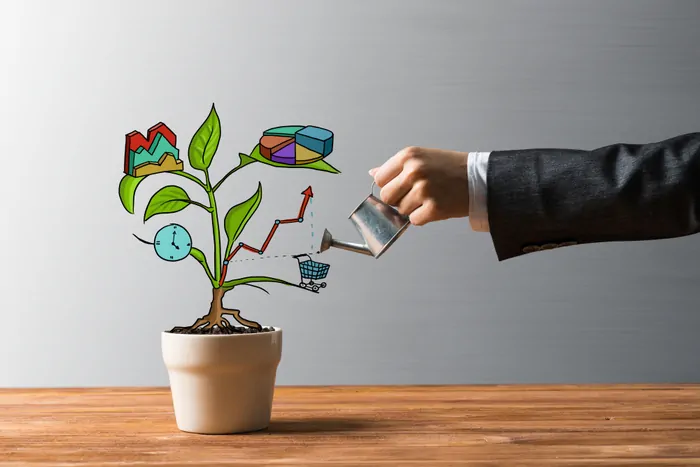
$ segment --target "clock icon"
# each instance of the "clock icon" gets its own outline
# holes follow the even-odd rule
[[[171,262],[179,261],[185,258],[190,254],[192,241],[190,234],[185,228],[177,224],[170,224],[161,228],[156,234],[154,240],[154,250],[161,259]]]

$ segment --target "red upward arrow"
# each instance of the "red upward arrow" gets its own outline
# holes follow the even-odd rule
[[[314,197],[311,185],[300,194],[304,194],[304,199],[301,205],[298,218],[303,218],[304,214],[310,198]]]

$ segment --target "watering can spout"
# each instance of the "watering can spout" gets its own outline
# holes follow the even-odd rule
[[[362,244],[342,241],[334,239],[327,229],[324,232],[320,248],[320,252],[323,252],[327,250],[331,247],[337,248],[366,255],[373,256],[371,251],[366,244]]]
[[[364,244],[340,241],[333,238],[329,231],[325,230],[321,241],[320,252],[323,252],[333,247],[378,258],[400,237],[410,224],[409,218],[401,214],[394,208],[384,203],[371,193],[352,213],[349,218],[365,241]]]

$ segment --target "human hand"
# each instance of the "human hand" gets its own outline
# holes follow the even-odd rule
[[[468,153],[416,147],[409,147],[400,151],[379,167],[369,171],[375,182],[381,188],[380,197],[383,202],[396,207],[400,213],[409,216],[411,224],[420,226],[428,223],[451,218],[465,217],[469,215],[469,197],[467,167]]]

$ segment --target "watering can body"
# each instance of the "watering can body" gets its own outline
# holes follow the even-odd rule
[[[350,215],[349,218],[364,240],[364,244],[335,240],[327,229],[324,232],[320,249],[320,253],[332,247],[379,258],[405,231],[410,224],[409,218],[401,214],[393,207],[383,202],[371,192],[357,207]],[[373,191],[375,184],[371,185]]]

